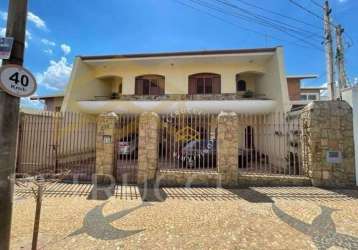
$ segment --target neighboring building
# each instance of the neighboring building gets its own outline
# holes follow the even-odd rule
[[[70,81],[66,90],[62,111],[72,111],[96,114],[113,111],[117,113],[141,113],[147,111],[154,111],[158,113],[168,113],[183,110],[194,110],[215,113],[222,111],[230,111],[246,113],[266,113],[278,110],[285,111],[290,110],[282,47],[272,48],[208,51],[122,55],[98,56],[81,56],[76,58]]]
[[[44,102],[44,110],[47,111],[52,111],[57,112],[61,111],[61,107],[63,102],[64,96],[63,92],[58,94],[56,94],[44,96],[34,96],[29,99],[34,100],[38,100]]]
[[[290,101],[292,106],[292,110],[296,110],[302,108],[311,102],[321,100],[321,92],[325,90],[326,90],[326,88],[314,87],[301,87],[301,81],[305,79],[314,79],[318,77],[315,75],[295,75],[293,76],[287,76],[288,92]]]
[[[358,138],[358,85],[342,90],[342,99],[348,103],[349,103],[353,110],[353,124],[355,147],[355,156],[356,176],[356,183],[358,187]]]

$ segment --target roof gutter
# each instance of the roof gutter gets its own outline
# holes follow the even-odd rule
[[[250,49],[228,50],[223,50],[201,51],[195,51],[175,52],[153,53],[134,54],[112,55],[87,56],[79,56],[83,61],[98,60],[124,59],[139,58],[144,58],[167,57],[190,56],[213,55],[218,55],[241,54],[248,54],[274,52],[276,52],[277,47],[273,48],[262,48]]]

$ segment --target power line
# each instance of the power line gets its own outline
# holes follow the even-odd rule
[[[299,36],[296,35],[298,34],[293,33],[285,28],[278,26],[278,25],[263,19],[254,15],[253,16],[255,17],[244,15],[246,14],[239,14],[236,12],[233,14],[229,13],[229,15],[233,16],[248,22],[250,23],[254,22],[267,27],[278,30],[288,35],[297,39],[304,43],[309,45],[314,48],[318,50],[323,51],[322,49],[315,44],[312,43]],[[227,15],[228,14],[227,10],[218,9],[217,6],[213,6],[201,0],[188,0],[202,6],[209,8],[215,11],[221,12]]]
[[[285,29],[291,31],[304,34],[308,33],[309,34],[313,36],[317,36],[321,39],[323,39],[324,38],[311,31],[295,26],[288,24],[276,19],[271,18],[258,14],[256,14],[248,10],[242,8],[234,4],[228,3],[227,1],[217,0],[215,1],[220,2],[232,8],[236,9],[240,11],[247,16],[248,15],[252,16],[257,19],[261,21],[263,21],[275,26],[277,29],[277,27]]]
[[[286,44],[293,44],[300,47],[307,48],[311,48],[313,47],[305,45],[295,42],[297,41],[290,41],[286,39],[260,32],[256,30],[247,28],[242,26],[237,23],[228,21],[227,19],[223,18],[201,8],[198,8],[189,4],[182,2],[184,1],[178,0],[172,0],[184,6],[188,7],[197,11],[202,12],[221,21],[237,27],[243,30],[245,30],[256,34],[262,36],[266,38],[269,37],[276,40],[286,42]],[[213,8],[209,6],[210,7],[206,7],[206,8],[219,12],[226,14],[228,14],[220,10],[218,10]],[[193,3],[198,5],[202,7],[203,6],[197,3]],[[194,1],[190,0],[188,0],[192,2]],[[322,50],[319,51],[322,52]]]
[[[354,46],[354,40],[349,34],[346,30],[343,35],[345,41],[345,45],[347,49],[348,49]],[[335,16],[333,12],[332,15],[334,19],[337,23],[338,19],[336,18],[336,14]],[[336,27],[335,25],[334,27]],[[347,41],[348,40],[350,41]]]
[[[254,8],[259,9],[266,12],[273,14],[277,16],[279,16],[288,20],[291,20],[301,24],[304,24],[311,27],[322,31],[322,27],[312,24],[296,18],[289,16],[285,15],[281,13],[264,8],[246,1],[242,0],[235,0],[242,3],[248,6],[250,6]]]
[[[217,0],[216,1],[235,9],[236,9],[242,12],[242,14],[251,16],[262,22],[282,31],[295,32],[295,33],[308,34],[312,37],[315,36],[321,38],[319,39],[324,39],[324,37],[317,34],[311,31],[295,26],[288,24],[276,19],[271,18],[258,14],[256,14],[246,9],[244,9],[234,4],[228,3],[227,1]]]
[[[321,16],[312,11],[299,3],[298,3],[293,0],[289,0],[289,2],[290,2],[303,10],[308,13],[317,18],[321,20],[323,20],[325,19]]]
[[[321,9],[325,8],[322,6],[324,5],[322,5],[314,0],[310,0],[314,5]]]
[[[234,22],[231,22],[225,19],[204,10],[193,6],[183,2],[179,0],[172,0],[180,4],[198,11],[202,12],[215,18],[224,22],[235,26],[239,28],[247,31],[252,32],[265,37],[270,36],[268,37],[274,38],[278,40],[283,40],[282,38],[278,38],[271,35],[265,34],[267,33],[262,33],[253,29],[246,28]]]
[[[308,9],[304,6],[298,3],[293,0],[289,0],[290,2],[300,8],[314,16],[324,21],[324,18],[318,15],[312,11]],[[350,35],[349,34],[345,34],[345,38],[346,37],[351,41],[346,44],[346,45],[348,48],[352,47],[354,43],[354,41]],[[330,22],[329,25],[334,28],[336,28],[336,25],[334,23]],[[312,2],[319,6],[323,8],[323,6],[322,6],[315,1],[313,0],[310,1]]]
[[[291,32],[284,28],[278,26],[271,22],[268,22],[259,17],[255,17],[249,16],[245,14],[239,14],[236,12],[233,14],[229,13],[230,15],[238,18],[250,23],[254,22],[272,29],[275,29],[280,31],[290,36],[295,38],[300,41],[313,47],[319,50],[321,50],[321,48],[316,46],[316,45],[309,42],[302,38],[297,36]],[[214,11],[219,11],[225,14],[228,14],[227,10],[218,9],[216,6],[214,7],[211,5],[209,5],[201,0],[191,0],[189,1],[196,2],[201,6],[205,6],[207,7],[216,10]],[[245,8],[243,11],[246,12]]]

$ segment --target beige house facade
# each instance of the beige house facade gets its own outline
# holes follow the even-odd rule
[[[191,184],[201,186],[213,185],[236,186],[242,182],[260,184],[256,176],[261,175],[266,184],[275,176],[276,183],[282,184],[283,176],[291,176],[284,181],[305,184],[311,180],[313,185],[334,186],[352,185],[354,177],[352,110],[346,102],[311,101],[301,112],[292,112],[292,99],[300,99],[305,92],[299,85],[300,77],[287,77],[285,72],[283,48],[271,48],[210,51],[100,56],[80,56],[76,58],[70,79],[66,89],[60,112],[45,112],[36,118],[24,116],[21,134],[24,156],[19,158],[25,171],[28,165],[27,159],[31,159],[31,166],[41,166],[40,170],[70,168],[75,175],[87,180],[95,174],[99,181],[105,183],[108,178],[117,182],[152,186],[159,182],[164,185],[174,186]],[[25,148],[32,132],[41,133],[36,147]],[[38,159],[33,151],[51,147],[50,156]],[[30,128],[35,124],[43,129],[34,131]],[[298,88],[292,95],[292,87]]]
[[[62,110],[96,114],[107,112],[126,113],[142,113],[148,111],[153,111],[162,114],[184,110],[193,110],[216,113],[223,111],[231,111],[243,113],[269,113],[275,111],[286,111],[290,109],[286,77],[284,68],[283,51],[282,47],[272,48],[232,50],[185,52],[172,53],[140,54],[109,56],[81,56],[76,58],[70,80],[66,90]]]

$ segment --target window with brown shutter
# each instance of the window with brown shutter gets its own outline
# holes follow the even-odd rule
[[[202,94],[220,94],[221,92],[221,79],[220,75],[216,74],[208,73],[198,73],[200,74],[196,74],[189,76],[188,91],[189,95]]]
[[[136,77],[135,82],[135,94],[138,95],[164,95],[165,91],[165,80],[164,76],[156,75],[142,75],[144,76],[140,76]]]

